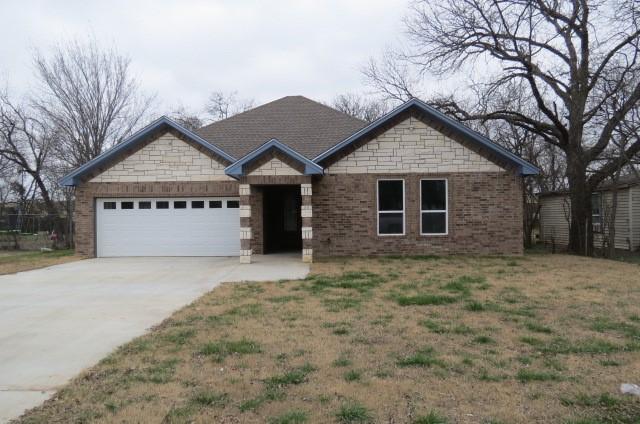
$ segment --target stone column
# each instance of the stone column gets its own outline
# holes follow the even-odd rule
[[[239,187],[240,205],[239,209],[240,223],[240,263],[244,263],[246,264],[251,263],[252,254],[251,241],[251,207],[250,203],[251,199],[251,189],[250,185],[241,183]]]
[[[313,247],[312,249],[313,242],[312,219],[313,214],[312,211],[312,184],[308,183],[303,183],[301,186],[301,192],[302,204],[301,208],[302,228],[302,260],[309,263],[313,261]]]

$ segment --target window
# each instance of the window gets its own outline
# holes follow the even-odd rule
[[[421,181],[421,234],[426,235],[446,235],[448,232],[447,199],[447,179],[426,179]]]
[[[191,208],[194,209],[199,209],[204,208],[204,201],[192,201],[191,204]]]
[[[104,202],[103,207],[105,209],[116,209],[116,202]]]
[[[231,201],[227,201],[227,208],[239,208],[239,201],[233,200],[229,200]]]
[[[404,180],[378,180],[377,200],[378,204],[378,235],[404,235]]]
[[[139,202],[138,203],[138,208],[141,209],[151,209],[151,202],[149,201],[141,201]]]
[[[222,208],[222,201],[216,200],[214,201],[209,201],[209,208]]]
[[[130,201],[125,201],[127,202],[121,202],[121,209],[134,209],[134,202]]]
[[[187,205],[187,202],[185,201],[175,201],[173,202],[174,206],[174,209],[186,209]]]
[[[156,204],[156,209],[169,209],[169,202],[167,201],[157,201]]]
[[[592,227],[592,231],[595,233],[602,233],[602,200],[601,193],[593,193],[591,197],[591,205]]]

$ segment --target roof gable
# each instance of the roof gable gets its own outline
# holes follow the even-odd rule
[[[224,169],[229,162],[221,161],[219,157],[207,153],[190,141],[185,141],[184,137],[177,137],[174,130],[168,130],[153,138],[125,156],[111,164],[97,174],[93,173],[83,180],[90,182],[155,182],[178,181],[228,181],[232,179],[224,173]]]
[[[225,173],[230,176],[237,178],[246,175],[249,166],[264,155],[273,150],[275,150],[303,166],[305,175],[319,175],[323,173],[323,168],[283,143],[276,139],[271,139],[253,151],[244,156],[225,169]]]
[[[347,148],[333,160],[326,163],[326,174],[347,174],[370,173],[386,174],[399,172],[416,173],[484,172],[504,172],[504,168],[468,147],[466,143],[460,143],[428,125],[420,119],[414,116],[409,116],[376,136],[372,139],[351,148]]]
[[[72,186],[76,185],[85,177],[116,160],[129,151],[139,146],[149,140],[149,138],[162,131],[171,130],[175,131],[191,142],[225,161],[229,163],[235,162],[235,158],[216,146],[213,145],[198,135],[176,123],[167,117],[163,116],[140,130],[124,141],[113,147],[60,179],[59,183],[64,186]]]
[[[472,130],[464,125],[423,102],[415,98],[406,102],[380,118],[315,157],[313,162],[327,164],[333,159],[359,143],[370,141],[373,137],[389,128],[411,112],[420,114],[428,119],[436,122],[451,132],[453,136],[457,136],[473,144],[478,148],[485,151],[516,168],[521,175],[533,175],[539,173],[539,169],[481,134]]]

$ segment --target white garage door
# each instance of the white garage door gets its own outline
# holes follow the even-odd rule
[[[239,198],[197,198],[102,198],[96,200],[97,256],[102,257],[125,256],[238,256],[240,251],[239,228]]]

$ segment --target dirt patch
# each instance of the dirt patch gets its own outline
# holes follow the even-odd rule
[[[45,404],[27,413],[17,422],[217,422],[221,423],[306,422],[437,422],[466,423],[591,422],[638,422],[640,401],[617,394],[620,382],[638,382],[640,363],[640,269],[637,265],[560,255],[534,254],[516,258],[486,257],[339,259],[313,264],[312,275],[305,280],[223,285],[170,317],[150,333],[127,344],[75,379]]]
[[[0,275],[9,274],[41,268],[50,266],[80,260],[85,258],[75,255],[72,250],[57,250],[52,252],[16,251],[4,251],[0,252]]]

